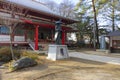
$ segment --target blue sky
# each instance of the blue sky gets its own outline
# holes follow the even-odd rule
[[[55,1],[56,3],[60,3],[64,0],[52,0]],[[70,0],[75,4],[80,0]]]

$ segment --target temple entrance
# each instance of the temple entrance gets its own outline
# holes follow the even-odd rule
[[[39,39],[44,39],[44,34],[42,33],[40,33]]]

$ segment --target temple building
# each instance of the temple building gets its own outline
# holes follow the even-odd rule
[[[110,40],[109,42],[111,42],[109,44],[110,48],[110,52],[113,53],[120,53],[120,31],[118,30],[116,31],[114,31],[108,34],[108,36]]]
[[[33,50],[37,50],[40,48],[38,47],[44,46],[50,44],[54,44],[54,40],[55,26],[55,22],[59,20],[62,20],[62,42],[63,46],[65,44],[67,40],[66,39],[67,33],[72,32],[74,32],[75,31],[71,28],[67,26],[70,25],[77,22],[77,21],[67,18],[63,17],[52,11],[44,4],[39,2],[37,2],[33,0],[0,0],[0,46],[5,46],[10,45],[10,43],[14,44],[12,45],[18,47],[18,46],[22,46],[27,47],[28,46],[32,48]]]

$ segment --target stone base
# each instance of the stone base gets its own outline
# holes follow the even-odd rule
[[[66,45],[49,45],[48,54],[47,60],[48,59],[55,61],[59,59],[64,59],[69,57],[68,54],[68,49]]]

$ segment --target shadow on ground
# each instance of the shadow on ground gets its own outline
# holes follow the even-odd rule
[[[39,64],[39,65],[32,67],[30,67],[22,69],[21,69],[14,72],[19,72],[30,71],[32,68],[32,71],[36,70],[39,71],[37,70],[41,71],[44,70],[48,68],[48,66],[43,64]]]
[[[67,60],[71,61],[78,62],[86,64],[88,64],[99,65],[103,65],[107,63],[104,63],[95,61],[89,60],[78,58],[71,57]]]

